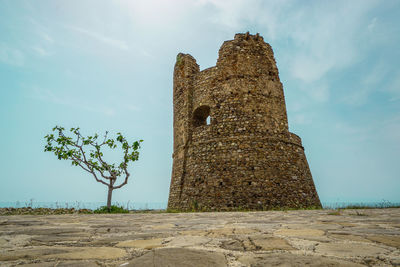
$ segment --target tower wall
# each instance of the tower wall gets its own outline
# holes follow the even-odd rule
[[[189,155],[187,154],[190,142],[192,131],[191,121],[192,115],[193,82],[195,77],[199,72],[199,67],[197,64],[195,59],[190,55],[181,53],[177,55],[177,61],[174,68],[173,91],[173,103],[174,109],[173,114],[174,118],[173,122],[174,136],[174,146],[172,175],[170,187],[169,203],[174,203],[181,198],[182,188],[185,175],[185,168]]]
[[[320,207],[320,203],[304,152],[300,138],[289,132],[283,89],[271,47],[259,35],[237,34],[233,40],[224,42],[219,52],[219,56],[216,66],[200,72],[195,60],[189,55],[179,54],[174,73],[174,151],[173,168],[168,208],[186,210],[194,208],[203,208],[209,210],[225,210],[241,208],[250,209],[266,209],[280,207],[306,207],[313,206]],[[211,123],[207,125],[202,121],[206,115],[210,115]]]

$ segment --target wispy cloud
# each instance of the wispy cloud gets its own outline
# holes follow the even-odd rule
[[[295,79],[308,86],[310,95],[318,101],[326,101],[329,97],[329,86],[318,86],[322,80],[326,79],[327,75],[333,71],[345,69],[358,61],[363,55],[359,45],[362,40],[367,41],[370,37],[367,33],[376,27],[377,18],[369,19],[369,12],[380,3],[376,1],[354,1],[346,3],[338,1],[330,2],[318,2],[308,5],[293,1],[242,1],[236,0],[227,2],[215,0],[199,0],[199,4],[212,6],[216,11],[211,18],[214,23],[225,29],[234,30],[241,29],[242,25],[248,25],[263,32],[265,40],[272,42],[280,42],[284,40],[291,48],[288,53],[282,54],[280,59],[289,70],[290,78]]]
[[[374,17],[369,24],[367,28],[368,28],[369,31],[373,31],[376,26],[377,22],[377,18],[375,17]]]
[[[215,13],[208,17],[211,22],[227,31],[249,30],[247,29],[243,29],[243,25],[248,25],[257,26],[262,25],[262,27],[256,27],[263,30],[269,36],[263,36],[274,40],[283,34],[279,31],[284,27],[283,25],[289,20],[284,16],[292,6],[291,1],[281,0],[283,1],[258,1],[260,0],[250,1],[233,0],[231,1],[209,0],[197,0],[196,5],[204,6],[208,10],[215,10]]]
[[[42,47],[38,46],[33,46],[32,48],[35,52],[41,56],[49,56],[53,54],[53,53]]]
[[[43,31],[40,31],[39,34],[41,36],[42,40],[43,40],[48,43],[53,44],[55,42],[53,38],[47,33]]]
[[[383,121],[382,126],[380,128],[382,132],[382,136],[386,137],[391,143],[399,149],[400,149],[400,114],[398,114],[394,116]]]
[[[87,103],[83,103],[78,99],[74,99],[68,96],[67,97],[63,96],[63,97],[56,95],[53,91],[39,88],[40,87],[29,87],[28,91],[26,95],[27,97],[45,102],[63,106],[72,107],[75,109],[83,109],[87,111],[95,113],[99,113],[110,117],[114,116],[116,113],[115,109],[105,106],[97,105],[93,106]]]
[[[389,84],[386,91],[390,93],[392,96],[390,99],[390,101],[399,101],[400,99],[400,71],[397,71],[392,77],[392,79]]]
[[[25,62],[25,58],[24,55],[19,49],[13,48],[9,46],[5,43],[0,43],[0,62],[11,65],[16,66],[23,66]]]
[[[34,51],[37,55],[42,56],[49,56],[54,54],[54,44],[56,43],[54,38],[50,33],[51,31],[49,27],[40,22],[36,19],[32,17],[30,17],[26,19],[29,26],[32,27],[32,33],[34,33],[34,37],[29,43],[31,44],[30,49]]]
[[[65,27],[76,32],[83,34],[103,43],[114,47],[121,50],[127,50],[130,48],[129,47],[125,41],[120,40],[109,37],[96,32],[85,29],[80,27],[71,26],[67,26]]]
[[[343,102],[349,105],[358,106],[362,105],[366,103],[371,93],[379,91],[388,91],[388,88],[382,88],[382,84],[384,80],[387,77],[389,70],[385,62],[382,61],[377,64],[373,66],[362,76],[363,78],[359,83],[357,87],[347,91],[347,94],[343,98]],[[400,84],[400,78],[399,80],[399,86]]]
[[[117,3],[122,6],[123,9],[127,11],[131,19],[136,23],[141,25],[140,28],[144,27],[147,29],[153,29],[158,30],[168,28],[172,30],[181,24],[181,20],[189,15],[195,4],[195,2],[183,0],[166,1],[162,0],[131,1],[121,0],[116,0]]]
[[[293,116],[290,120],[290,124],[299,125],[304,125],[311,124],[312,121],[311,116],[304,113],[297,113],[293,115]]]
[[[142,109],[142,108],[136,105],[130,104],[129,104],[125,106],[126,109],[130,111],[141,111]]]

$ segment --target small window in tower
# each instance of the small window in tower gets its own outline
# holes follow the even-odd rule
[[[211,121],[210,114],[210,107],[205,105],[199,107],[194,111],[193,116],[193,125],[196,127],[204,125],[209,125]]]

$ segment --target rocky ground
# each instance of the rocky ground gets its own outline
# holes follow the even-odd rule
[[[92,266],[288,266],[400,266],[400,208],[385,209],[345,210],[339,212],[328,210],[247,212],[194,213],[175,213],[93,214],[34,215],[0,216],[0,266]]]

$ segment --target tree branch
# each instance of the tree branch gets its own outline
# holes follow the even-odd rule
[[[126,176],[124,182],[119,185],[120,186],[116,186],[114,187],[113,185],[113,189],[117,189],[122,187],[123,186],[127,184],[129,176],[130,176],[130,174],[127,170],[127,162],[126,158],[129,150],[129,148],[128,146],[125,150],[124,157],[124,163],[122,164],[122,168],[125,173]]]
[[[110,175],[110,177],[105,179],[111,179],[111,178],[113,175],[113,173],[108,164],[105,162],[103,160],[100,153],[100,148],[97,146],[93,146],[96,148],[98,155],[98,157],[97,157],[101,165],[106,168]],[[99,145],[100,146],[106,143],[101,143],[103,144]]]
[[[82,159],[75,157],[74,158],[74,159],[78,164],[81,168],[90,173],[93,175],[96,181],[101,183],[107,186],[109,186],[110,185],[100,179],[98,179],[97,175],[95,173],[93,168],[88,162],[84,162]],[[88,168],[86,168],[80,163],[84,163]]]
[[[88,162],[86,158],[85,153],[82,147],[83,146],[78,146],[80,150],[84,160],[83,161],[84,164],[86,164],[90,170],[90,174],[91,172],[98,183],[99,182],[108,186],[110,185],[99,179],[98,178],[94,171],[95,167],[94,169],[93,165]],[[97,169],[103,178],[108,179],[110,178],[105,177],[103,173]]]
[[[111,188],[116,189],[121,188],[123,186],[127,184],[128,180],[128,179],[130,175],[126,170],[125,172],[126,176],[124,182],[117,186],[114,186]]]

